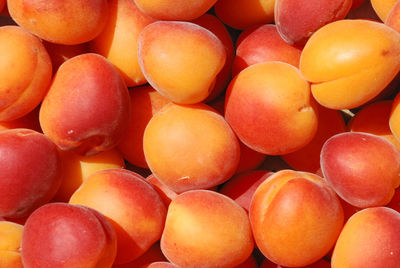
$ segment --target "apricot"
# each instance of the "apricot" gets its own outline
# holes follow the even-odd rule
[[[232,66],[235,52],[234,51],[234,45],[231,36],[226,27],[216,16],[209,14],[205,14],[197,19],[190,21],[201,26],[207,29],[216,35],[223,45],[226,53],[226,58],[225,63],[223,67],[216,77],[215,83],[208,97],[203,102],[208,102],[220,95],[226,88],[231,78],[232,72]]]
[[[42,103],[39,116],[40,123],[44,133],[62,150],[73,151],[87,156],[112,149],[120,141],[129,122],[130,106],[129,92],[122,78],[112,64],[103,57],[93,53],[87,53],[72,58],[61,65],[54,77],[48,93]]]
[[[0,267],[9,268],[22,268],[21,251],[21,241],[23,229],[22,225],[7,221],[0,221]]]
[[[270,155],[277,155],[289,153],[299,149],[311,141],[316,132],[318,123],[317,112],[312,102],[309,84],[301,75],[298,69],[286,63],[274,61],[253,65],[240,72],[230,83],[227,92],[225,103],[225,118],[241,141],[253,150]]]
[[[236,174],[220,187],[219,192],[222,194],[227,196],[232,199],[242,207],[248,212],[249,210],[252,198],[258,186],[269,177],[274,173],[263,170],[252,170],[240,174]]]
[[[58,69],[60,65],[69,59],[82,54],[87,53],[89,52],[89,48],[88,43],[78,44],[74,45],[70,45],[56,44],[45,41],[42,42],[50,56],[53,68],[53,73],[55,73]]]
[[[218,0],[133,0],[142,12],[156,19],[160,20],[164,20],[185,21],[194,19],[199,17],[208,11]]]
[[[384,21],[386,25],[387,25],[395,30],[400,33],[400,4],[397,2],[390,11],[385,21]]]
[[[108,59],[120,72],[124,79],[128,87],[138,86],[146,83],[146,80],[140,68],[138,60],[138,42],[139,34],[145,26],[155,21],[156,20],[143,13],[139,10],[134,1],[130,0],[110,0],[108,3],[108,19],[104,29],[95,39],[90,42],[90,47],[91,51],[102,55]]]
[[[397,235],[400,231],[400,214],[392,209],[384,207],[365,208],[356,213],[348,220],[339,237],[333,252],[331,264],[332,268],[353,267],[362,267],[366,268],[379,267],[395,268],[400,266],[400,241]]]
[[[116,255],[116,236],[111,224],[103,215],[92,209],[82,206],[71,205],[66,203],[51,203],[43,206],[34,211],[27,220],[22,235],[22,249],[21,254],[24,267],[45,267],[82,268],[91,267],[106,268],[111,267]]]
[[[361,106],[379,94],[396,76],[400,68],[400,35],[392,29],[384,24],[367,20],[341,20],[326,25],[313,34],[306,44],[302,52],[300,60],[300,69],[305,79],[311,82],[311,90],[314,97],[321,105],[333,109],[349,109]]]
[[[111,223],[116,232],[117,240],[117,255],[115,260],[115,264],[121,264],[130,262],[137,258],[146,252],[154,243],[160,239],[164,225],[166,214],[166,208],[156,190],[141,176],[131,171],[122,169],[107,169],[95,173],[90,176],[72,196],[69,203],[83,205],[95,209],[106,216]]]
[[[215,11],[218,18],[223,22],[233,28],[242,30],[256,25],[269,23],[273,22],[274,18],[274,10],[275,0],[218,0],[214,7]]]
[[[101,152],[95,155],[89,156],[83,156],[72,152],[60,150],[60,154],[62,167],[62,182],[60,187],[53,199],[60,202],[68,202],[73,193],[75,192],[88,177],[97,171],[114,168],[124,168],[125,166],[124,160],[120,152],[113,148],[112,150]]]
[[[151,171],[158,179],[175,192],[180,193],[188,190],[203,189],[215,186],[229,179],[234,173],[238,164],[240,153],[237,138],[228,124],[221,115],[205,104],[181,105],[171,103],[167,105],[151,118],[145,130],[143,141],[144,154]]]
[[[327,254],[334,245],[343,225],[343,209],[334,191],[324,182],[322,178],[312,173],[298,172],[291,170],[281,170],[272,175],[259,186],[254,194],[251,204],[249,214],[255,242],[264,256],[275,263],[283,266],[298,267],[309,265],[317,261]]]
[[[171,263],[167,262],[154,262],[150,264],[144,267],[148,268],[179,268],[179,267]]]
[[[347,132],[332,136],[324,145],[321,151],[321,168],[325,179],[330,186],[335,190],[337,194],[347,202],[354,206],[362,208],[386,205],[391,199],[394,193],[394,189],[398,187],[400,183],[400,152],[392,143],[381,137],[372,134],[357,132]]]
[[[52,70],[51,60],[45,48],[39,39],[30,33],[17,26],[2,26],[0,29],[0,58],[1,56],[0,67],[0,121],[10,121],[21,117],[32,111],[41,102],[45,95],[51,82]]]
[[[334,135],[341,133],[346,131],[345,123],[340,111],[334,110],[329,109],[319,105],[318,108],[318,126],[317,131],[313,139],[304,147],[294,152],[288,154],[282,155],[282,159],[289,164],[292,168],[300,171],[304,171],[314,173],[318,172],[320,169],[320,155],[322,147],[326,140]]]
[[[189,22],[165,21],[157,21],[146,26],[142,31],[139,37],[139,46],[138,51],[140,67],[149,84],[162,94],[174,102],[182,104],[192,104],[200,102],[206,99],[214,87],[215,83],[216,77],[223,67],[226,59],[226,53],[222,42],[210,31],[196,24]]]
[[[164,230],[161,239],[161,247],[162,251],[169,261],[180,267],[234,267],[245,261],[251,255],[254,245],[249,220],[245,210],[242,208],[231,199],[223,195],[212,191],[204,190],[192,190],[181,194],[173,199],[169,207]]]
[[[53,142],[41,133],[28,129],[13,129],[0,131],[0,216],[12,218],[21,218],[30,214],[33,210],[49,201],[56,194],[61,182],[61,166],[59,154]]]
[[[386,139],[395,145],[400,150],[400,143],[394,136],[391,131],[389,124],[393,101],[389,100],[385,100],[383,101],[378,101],[370,104],[364,107],[355,114],[351,119],[348,124],[348,129],[353,132],[364,132],[380,136]]]
[[[130,122],[129,120],[128,126],[122,139],[118,145],[118,149],[127,161],[136,166],[144,168],[148,168],[148,167],[143,150],[143,137],[145,129],[152,116],[158,112],[161,108],[170,102],[170,100],[159,93],[150,86],[135,87],[129,91],[131,107]]]
[[[370,0],[372,6],[376,13],[383,22],[386,20],[388,15],[395,5],[396,5],[397,1],[398,0]]]
[[[275,25],[271,24],[264,24],[266,25],[255,26],[244,31],[240,34],[236,43],[236,55],[233,64],[233,75],[235,75],[247,67],[255,64],[270,61],[282,61],[297,67],[299,66],[301,52],[301,48],[297,46],[288,44],[287,42],[282,39],[277,30]]]
[[[102,30],[106,22],[108,7],[107,0],[67,0],[57,1],[27,0],[7,0],[8,9],[11,16],[16,23],[30,32],[47,41],[54,43],[70,45],[83,43],[91,40],[97,36]]]
[[[297,0],[276,0],[274,12],[275,21],[278,32],[285,41],[290,44],[304,44],[311,35],[321,27],[334,21],[344,19],[352,6],[352,0],[305,0],[301,1]]]

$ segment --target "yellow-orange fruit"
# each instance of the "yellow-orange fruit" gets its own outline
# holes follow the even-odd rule
[[[223,67],[226,59],[226,53],[222,42],[210,31],[196,24],[188,22],[166,21],[157,21],[145,27],[139,37],[139,63],[144,75],[149,83],[159,92],[174,102],[182,104],[191,104],[200,102],[207,98],[214,86],[216,77]]]
[[[99,53],[105,57],[119,70],[125,81],[128,87],[138,86],[146,83],[146,80],[139,66],[137,48],[138,50],[138,38],[140,33],[145,26],[155,21],[156,20],[142,13],[135,4],[133,0],[110,0],[108,3],[108,19],[105,27],[101,33],[92,41],[90,43],[90,48],[92,52]]]
[[[23,267],[21,259],[21,255],[20,252],[23,227],[22,225],[11,222],[5,221],[0,221],[0,267],[7,268],[21,268]]]
[[[306,44],[302,52],[300,60],[300,69],[305,79],[311,82],[311,90],[314,97],[320,104],[332,109],[351,109],[364,104],[379,94],[394,78],[400,69],[400,36],[396,31],[382,23],[366,20],[342,20],[326,25],[313,34]]]
[[[219,267],[223,268],[234,267],[243,262],[251,255],[254,245],[249,220],[247,214],[243,208],[242,208],[231,199],[221,194],[207,190],[193,190],[181,194],[174,199],[169,206],[164,230],[161,239],[161,249],[168,260],[180,267]]]
[[[45,48],[39,38],[17,26],[4,26],[0,28],[0,121],[10,121],[21,117],[29,113],[41,102],[45,95],[51,82],[52,70],[51,60]]]
[[[49,42],[69,45],[83,43],[91,40],[97,36],[101,31],[106,23],[108,3],[107,0],[65,0],[53,1],[31,0],[8,0],[7,5],[11,16],[16,23],[41,38]]]
[[[146,14],[154,18],[161,20],[191,20],[201,16],[209,10],[218,0],[134,0],[137,6]]]
[[[385,21],[388,15],[392,9],[398,1],[396,0],[370,0],[372,6],[376,13],[382,21]]]
[[[237,167],[240,155],[239,145],[235,135],[223,117],[205,104],[179,105],[171,103],[167,105],[152,117],[146,128],[143,139],[143,148],[147,163],[154,175],[174,191],[178,193],[195,189],[205,189],[219,184],[229,179],[234,173]]]

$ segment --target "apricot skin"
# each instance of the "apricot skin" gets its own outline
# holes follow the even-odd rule
[[[86,156],[93,155],[99,152],[109,150],[116,146],[121,139],[129,122],[130,106],[129,92],[122,78],[113,65],[100,55],[92,53],[87,53],[75,57],[62,64],[55,75],[48,93],[42,103],[39,115],[40,123],[44,133],[62,150],[70,150]]]
[[[97,36],[104,27],[107,17],[107,11],[108,5],[107,0],[66,0],[56,1],[26,0],[8,0],[7,5],[11,16],[16,23],[44,40],[54,43],[60,44],[71,45],[83,43],[91,40]]]
[[[400,231],[400,214],[394,210],[383,207],[365,208],[356,213],[348,220],[339,237],[333,252],[331,264],[332,268],[355,267],[371,268],[380,267],[395,268],[400,266],[400,241],[397,235]]]
[[[314,97],[321,105],[331,109],[351,109],[363,105],[378,95],[395,77],[400,69],[400,36],[396,31],[382,23],[366,20],[341,20],[326,25],[313,34],[306,44],[302,52],[300,60],[300,69],[305,79],[311,82],[311,90]]]
[[[9,268],[21,268],[23,267],[21,258],[21,254],[20,250],[21,246],[21,241],[23,229],[22,225],[7,221],[0,221],[0,267]]]
[[[311,141],[316,132],[318,123],[317,112],[311,100],[309,84],[300,74],[297,68],[282,62],[273,61],[252,65],[241,72],[230,82],[227,92],[225,102],[225,118],[241,141],[253,150],[269,155],[277,155],[289,153],[299,149]]]
[[[254,246],[248,217],[245,211],[231,199],[221,194],[212,191],[204,190],[192,190],[181,194],[173,199],[169,207],[165,226],[161,240],[161,249],[169,261],[180,267],[233,267],[245,261],[251,254]]]
[[[372,134],[357,132],[346,132],[333,136],[324,143],[321,153],[321,168],[325,179],[330,186],[335,190],[337,194],[347,202],[354,206],[362,208],[386,205],[391,199],[394,193],[394,189],[398,187],[400,183],[400,153],[395,146],[384,138]]]
[[[314,174],[289,170],[281,170],[272,175],[257,188],[251,203],[249,214],[253,232],[256,243],[261,252],[270,260],[282,266],[297,267],[309,265],[317,261],[327,254],[334,245],[343,225],[343,210],[338,198],[332,189],[325,184],[322,178]]]
[[[17,26],[2,26],[0,29],[0,49],[1,53],[0,70],[0,121],[10,121],[21,117],[32,111],[41,102],[45,95],[51,82],[52,70],[52,66],[50,58],[40,39],[23,29]]]
[[[216,77],[223,67],[226,60],[226,53],[222,42],[210,31],[194,23],[188,22],[166,21],[157,21],[146,26],[142,31],[139,37],[139,46],[138,50],[141,69],[149,84],[163,95],[175,103],[186,104],[192,104],[200,102],[204,100],[208,97],[214,86]]]
[[[205,104],[179,105],[171,103],[167,105],[152,117],[145,130],[143,141],[144,153],[150,169],[157,178],[175,192],[180,193],[189,190],[210,188],[228,180],[234,173],[238,165],[240,154],[237,138],[228,124],[222,116]]]

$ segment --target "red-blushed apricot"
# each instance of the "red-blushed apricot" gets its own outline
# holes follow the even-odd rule
[[[4,10],[3,9],[6,5],[6,1],[8,0],[0,0],[0,12]]]
[[[61,169],[60,158],[56,147],[53,142],[41,133],[28,129],[13,129],[0,131],[0,216],[18,218],[26,216],[38,207],[46,203],[52,198],[59,188],[61,181]]]
[[[138,50],[138,38],[140,33],[145,26],[155,21],[156,20],[142,13],[135,4],[133,0],[110,0],[108,3],[108,19],[105,27],[99,35],[95,39],[90,42],[90,48],[92,52],[99,53],[105,57],[119,70],[125,81],[128,87],[138,86],[146,83],[146,80],[139,66],[137,48]]]
[[[32,34],[17,26],[2,26],[0,29],[0,58],[1,56],[0,67],[0,121],[8,121],[16,119],[25,115],[32,111],[43,99],[47,91],[51,81],[52,71],[52,67],[49,55],[40,40]]]
[[[333,252],[331,264],[332,268],[355,267],[360,267],[367,268],[378,267],[393,268],[400,267],[400,241],[397,234],[400,232],[400,214],[394,210],[384,207],[365,208],[354,214],[346,223],[338,239]]]
[[[393,8],[396,4],[397,2],[397,0],[370,0],[372,6],[376,13],[383,22],[387,19],[388,15]]]
[[[39,116],[40,123],[44,133],[62,150],[73,151],[86,156],[93,155],[102,151],[106,151],[116,146],[121,139],[128,124],[130,112],[130,101],[128,89],[119,73],[108,60],[98,54],[88,53],[71,58],[60,66],[55,76],[48,92],[41,105]]]
[[[270,155],[277,155],[289,153],[299,149],[311,141],[316,132],[318,123],[317,113],[312,102],[309,84],[301,75],[298,69],[286,63],[273,61],[253,65],[240,72],[230,83],[227,92],[225,103],[225,118],[241,141],[253,150]]]
[[[111,267],[113,268],[143,268],[150,264],[151,263],[156,262],[167,261],[161,250],[159,242],[156,242],[142,255],[136,259],[131,262],[123,264],[116,264]]]
[[[98,171],[113,168],[124,168],[125,166],[124,160],[120,152],[115,149],[110,150],[91,156],[82,156],[73,152],[65,151],[58,151],[60,152],[62,168],[62,182],[60,187],[53,199],[53,201],[68,202],[73,193],[74,193],[89,176]]]
[[[100,213],[92,209],[82,206],[72,205],[65,203],[51,203],[43,206],[34,211],[29,217],[23,229],[21,247],[22,247],[21,254],[24,267],[40,268],[44,267],[82,268],[92,267],[105,268],[111,267],[116,255],[116,234],[109,221]]]
[[[190,21],[201,26],[207,29],[216,35],[223,45],[226,53],[226,58],[225,63],[223,67],[216,77],[215,83],[209,95],[203,102],[208,102],[220,95],[226,88],[231,78],[231,74],[233,61],[235,52],[234,51],[234,45],[231,37],[225,25],[216,17],[210,14],[205,14],[197,19]]]
[[[396,31],[382,23],[366,20],[341,20],[326,25],[313,34],[306,44],[302,52],[300,60],[300,69],[305,79],[311,82],[311,90],[314,97],[321,105],[333,109],[349,109],[361,106],[379,94],[396,76],[400,68],[400,35]]]
[[[312,173],[298,172],[291,170],[281,170],[272,175],[257,188],[251,203],[249,214],[254,237],[257,245],[263,255],[273,262],[283,266],[298,267],[309,265],[317,261],[327,254],[334,245],[343,225],[343,209],[334,191],[324,182],[322,178]]]
[[[163,201],[166,206],[169,206],[170,203],[178,194],[172,190],[158,179],[157,177],[152,174],[147,177],[146,178],[146,179],[154,188],[159,194]]]
[[[0,122],[0,130],[12,129],[19,128],[25,128],[34,130],[38,132],[42,132],[39,121],[39,112],[40,106],[37,106],[34,110],[30,112],[26,115],[22,117],[20,117],[14,120]]]
[[[78,204],[90,207],[97,210],[108,218],[116,232],[117,238],[117,255],[115,260],[115,264],[120,264],[127,263],[137,258],[146,252],[150,246],[160,239],[164,225],[166,214],[166,208],[157,192],[144,178],[137,174],[128,170],[120,169],[109,169],[96,172],[90,176],[72,196],[70,200],[70,204]]]
[[[128,126],[122,139],[118,145],[118,149],[127,161],[136,166],[147,168],[148,167],[143,150],[143,137],[145,129],[152,116],[158,112],[161,108],[171,101],[156,91],[150,86],[143,86],[130,89],[129,94],[130,94],[131,110],[130,120]]]
[[[0,267],[9,268],[22,268],[21,254],[20,249],[21,251],[21,241],[23,229],[22,225],[7,221],[0,221]]]
[[[133,0],[142,12],[150,16],[159,20],[163,20],[184,21],[191,20],[199,17],[208,11],[217,1],[215,0]]]
[[[169,261],[180,267],[234,267],[245,261],[251,255],[254,245],[249,220],[246,211],[231,199],[221,194],[212,191],[204,190],[192,190],[178,195],[169,205],[165,226],[161,239],[161,250]]]
[[[242,30],[256,25],[269,23],[273,22],[274,18],[274,8],[275,0],[218,0],[214,7],[217,17],[224,23],[234,28]]]
[[[331,268],[331,266],[329,262],[323,259],[320,260],[312,264],[305,266],[300,267],[302,268]],[[261,264],[260,268],[287,268],[285,267],[274,263],[265,258]]]
[[[11,16],[16,23],[30,32],[45,40],[50,42],[69,45],[83,43],[91,40],[97,36],[105,26],[108,7],[107,0],[74,0],[50,1],[34,0],[7,0],[8,9]]]
[[[236,43],[236,55],[234,60],[232,69],[233,75],[237,74],[248,66],[268,61],[282,61],[297,67],[299,66],[301,51],[300,47],[289,44],[283,40],[277,31],[276,26],[272,24],[263,24],[265,25],[256,26],[246,30],[240,34]]]
[[[139,36],[138,54],[140,67],[149,84],[162,94],[174,102],[184,104],[191,104],[200,102],[207,98],[214,87],[215,83],[216,77],[223,67],[226,59],[226,53],[222,42],[210,31],[196,24],[189,22],[167,21],[157,21],[146,26],[142,31]]]
[[[386,139],[395,145],[400,150],[400,142],[396,139],[392,133],[389,125],[389,121],[391,113],[393,101],[389,100],[385,100],[383,101],[378,101],[370,104],[364,107],[355,114],[348,123],[348,127],[349,131],[356,132],[364,132],[380,136]]]
[[[292,168],[300,171],[304,171],[308,172],[315,173],[320,169],[320,155],[322,147],[326,140],[332,136],[336,134],[341,133],[346,131],[346,126],[343,118],[340,112],[336,110],[329,109],[322,106],[318,106],[318,128],[316,133],[313,139],[304,147],[292,153],[282,155],[283,160],[289,164]]]
[[[350,9],[352,4],[352,0],[276,0],[274,12],[275,21],[278,32],[285,41],[290,44],[304,44],[311,35],[321,27],[334,21],[344,19]]]
[[[236,136],[224,118],[210,107],[202,103],[190,105],[180,105],[171,103],[167,105],[151,118],[145,130],[143,141],[144,154],[151,171],[162,182],[177,193],[197,189],[205,189],[223,183],[233,175],[238,165],[240,154],[240,148]]]
[[[384,21],[386,25],[387,25],[395,30],[400,33],[400,4],[397,2],[393,7],[389,13],[385,21]]]
[[[394,193],[394,189],[398,187],[400,183],[400,151],[391,143],[382,137],[367,133],[357,132],[346,132],[332,136],[326,141],[321,151],[321,168],[325,179],[330,186],[335,190],[337,194],[347,202],[354,206],[362,208],[386,205],[391,199]]]
[[[51,59],[53,69],[53,73],[55,73],[58,69],[60,65],[69,59],[70,59],[81,54],[87,53],[89,52],[89,48],[88,43],[77,44],[75,45],[70,45],[56,44],[45,41],[43,41],[43,44],[48,52]]]
[[[232,199],[247,211],[249,211],[251,200],[258,186],[271,175],[274,173],[262,170],[253,170],[243,173],[237,174],[230,179],[220,187],[219,192],[222,194],[227,196]]]

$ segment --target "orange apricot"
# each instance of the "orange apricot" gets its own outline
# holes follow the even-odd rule
[[[314,97],[320,104],[332,109],[349,109],[361,106],[379,94],[395,77],[400,69],[400,36],[396,31],[382,23],[366,20],[341,20],[326,25],[313,34],[306,44],[302,52],[300,60],[300,69],[305,79],[311,82],[311,90]]]
[[[0,221],[0,267],[9,268],[23,268],[21,257],[21,242],[23,229],[22,225],[7,221]]]
[[[8,121],[16,119],[25,115],[32,111],[43,99],[50,85],[52,74],[52,67],[50,58],[40,39],[23,29],[17,26],[2,26],[0,29],[0,49],[1,53],[0,70],[0,121]]]
[[[393,8],[397,2],[397,0],[370,0],[371,3],[373,8],[381,20],[384,21],[386,20],[388,15]]]
[[[104,27],[107,19],[108,0],[66,0],[56,1],[26,0],[8,0],[7,5],[11,16],[16,23],[44,40],[54,43],[70,45],[83,43],[91,40],[97,36]]]

